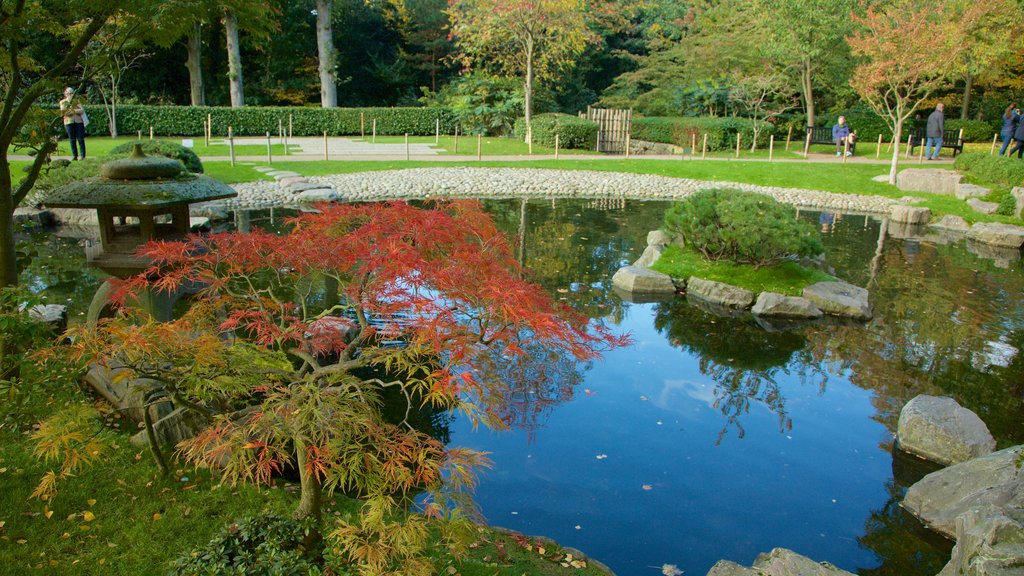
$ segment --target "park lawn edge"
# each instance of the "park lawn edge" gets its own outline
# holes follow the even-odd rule
[[[752,265],[740,264],[729,261],[711,261],[695,250],[673,244],[668,246],[659,259],[651,266],[652,270],[665,274],[671,277],[684,279],[694,276],[707,280],[725,283],[758,293],[765,292],[772,292],[790,296],[800,296],[805,287],[820,282],[836,281],[836,278],[822,271],[802,266],[795,262],[789,261],[775,265],[756,268]]]

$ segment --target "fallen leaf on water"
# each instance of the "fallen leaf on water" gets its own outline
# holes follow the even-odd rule
[[[608,458],[609,457],[605,454],[598,454],[597,456],[596,454],[596,459],[601,460]]]
[[[648,484],[644,484],[643,483],[642,488],[645,491],[649,491],[653,489],[652,485]]]
[[[679,576],[683,574],[683,571],[678,569],[677,565],[671,564],[664,564],[661,568],[661,572],[663,576]]]
[[[647,401],[648,399],[645,395],[641,395],[640,398],[641,401]]]
[[[584,393],[587,395],[592,395],[593,393],[591,389],[587,388],[588,389],[584,389]]]

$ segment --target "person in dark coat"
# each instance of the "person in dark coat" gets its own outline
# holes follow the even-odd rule
[[[1018,160],[1024,158],[1024,121],[1019,121],[1014,133],[1014,138],[1016,141],[1015,147],[1010,151],[1008,156],[1012,156],[1016,152],[1018,156]]]
[[[929,116],[927,120],[926,131],[926,139],[925,158],[929,160],[937,160],[943,143],[944,121],[944,103],[938,103],[935,110]],[[934,144],[934,153],[929,152]]]
[[[1002,145],[999,152],[1000,156],[1004,155],[1011,142],[1014,138],[1014,133],[1020,122],[1020,113],[1016,103],[1011,103],[1002,116],[1003,124],[1000,132],[1000,136],[1002,140]]]

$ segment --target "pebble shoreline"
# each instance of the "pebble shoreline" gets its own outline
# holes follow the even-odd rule
[[[727,187],[765,194],[781,202],[800,207],[858,213],[888,214],[890,206],[900,204],[898,200],[883,197],[835,193],[822,191],[676,178],[652,175],[611,172],[509,168],[443,167],[366,172],[304,178],[291,174],[268,172],[279,181],[261,181],[232,185],[240,196],[216,203],[231,208],[261,208],[296,205],[332,200],[347,201],[378,201],[394,199],[437,197],[452,198],[572,198],[591,199],[606,198],[642,200],[680,200],[702,189]]]

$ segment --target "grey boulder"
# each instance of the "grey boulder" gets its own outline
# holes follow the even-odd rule
[[[974,198],[969,198],[966,203],[975,211],[984,214],[995,214],[999,207],[999,204],[991,202],[987,202]]]
[[[842,570],[827,562],[817,562],[807,557],[790,550],[782,548],[775,548],[769,553],[759,555],[750,569],[725,560],[716,563],[706,576],[854,576],[849,572]]]
[[[908,402],[901,410],[897,430],[897,441],[900,449],[931,461],[946,465],[956,464],[991,453],[996,447],[995,441],[984,422],[973,412],[961,406],[952,398],[923,395],[919,395]]]
[[[653,244],[649,244],[645,249],[641,257],[634,262],[633,266],[648,268],[656,262],[660,258],[664,251],[663,245]]]
[[[1024,573],[1024,509],[1001,509],[991,506],[969,510],[956,519],[956,544],[951,555],[951,559],[938,576],[1019,576]]]
[[[1024,210],[1024,187],[1020,186],[1012,188],[1011,193],[1014,198],[1015,202],[1015,210],[1014,214],[1016,218],[1021,218],[1022,210]]]
[[[986,244],[1011,248],[1020,248],[1024,243],[1024,228],[1015,225],[996,223],[975,223],[968,232],[968,238]]]
[[[962,183],[958,185],[955,195],[958,199],[965,200],[971,198],[979,198],[987,195],[991,192],[990,189],[972,184]]]
[[[910,191],[927,192],[952,196],[956,193],[963,177],[955,171],[936,169],[906,169],[897,173],[896,182],[899,190]]]
[[[824,314],[814,304],[805,298],[786,296],[781,294],[769,292],[762,292],[758,297],[756,302],[751,311],[753,315],[784,318],[819,318]]]
[[[971,226],[962,217],[955,215],[945,215],[936,223],[930,225],[931,227],[960,232],[967,232]]]
[[[1024,446],[1016,446],[945,468],[929,474],[910,487],[901,505],[931,528],[950,538],[955,538],[957,517],[971,510],[991,506],[999,510],[1013,511],[1024,508],[1024,467],[1019,465]]]
[[[754,292],[724,283],[694,277],[690,277],[687,282],[687,295],[698,298],[710,303],[734,309],[747,309],[754,303]]]
[[[304,191],[295,195],[295,199],[300,202],[316,203],[319,202],[331,202],[339,200],[339,196],[335,190],[328,188],[319,188]]]
[[[810,301],[826,314],[848,317],[863,320],[869,320],[872,316],[868,299],[869,295],[867,290],[844,282],[836,281],[816,283],[803,289],[803,297]]]
[[[900,205],[894,205],[890,207],[890,219],[895,222],[909,224],[923,224],[928,222],[931,216],[931,212],[929,208]]]
[[[626,266],[621,268],[613,275],[612,282],[615,287],[629,293],[662,294],[674,294],[676,289],[671,279],[668,275],[645,268],[634,266]]]

